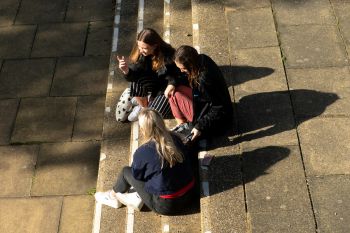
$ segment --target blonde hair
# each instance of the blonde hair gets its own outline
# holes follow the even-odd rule
[[[170,133],[166,127],[164,122],[160,114],[156,111],[148,108],[144,108],[139,115],[139,123],[144,142],[145,143],[152,141],[154,141],[156,145],[157,152],[161,159],[162,168],[164,165],[164,160],[168,162],[171,168],[177,163],[183,163],[183,156],[176,146],[172,137]]]

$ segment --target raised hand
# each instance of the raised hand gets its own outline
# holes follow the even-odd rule
[[[117,59],[119,63],[119,68],[124,74],[128,74],[129,70],[129,68],[124,56],[117,56]]]

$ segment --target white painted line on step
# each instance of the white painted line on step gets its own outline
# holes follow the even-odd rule
[[[169,233],[170,231],[170,226],[167,224],[163,226],[163,233]]]
[[[116,52],[117,48],[119,32],[119,28],[116,26],[119,26],[120,18],[121,0],[116,0],[116,6],[115,17],[114,21],[116,24],[113,30],[113,31],[112,52]],[[93,226],[92,233],[99,233],[100,231],[101,220],[102,210],[102,205],[99,203],[95,202],[95,210],[93,222]],[[105,153],[101,153],[100,156],[100,161],[102,161],[107,158]],[[111,109],[110,110],[110,106],[105,108],[106,113],[109,113]],[[108,84],[108,88],[112,88],[112,84]],[[112,76],[114,75],[114,71],[111,71],[110,74]]]
[[[117,51],[118,37],[119,32],[119,28],[114,28],[113,36],[112,51],[112,52],[116,52]]]
[[[113,76],[114,74],[114,70],[110,72],[110,76]]]
[[[144,0],[139,0],[138,18],[138,22],[137,33],[138,33],[143,29],[144,17]]]
[[[102,208],[102,204],[101,204],[97,202],[96,201],[95,207],[95,211],[93,225],[93,229],[92,233],[99,233],[100,229],[101,218]]]
[[[113,84],[112,83],[108,83],[107,88],[107,90],[109,90],[113,89]]]
[[[200,24],[197,23],[193,24],[193,30],[199,30],[199,25]]]

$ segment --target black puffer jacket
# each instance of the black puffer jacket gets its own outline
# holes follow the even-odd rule
[[[193,97],[194,119],[193,123],[194,127],[206,135],[212,133],[221,132],[226,126],[231,125],[233,112],[231,99],[228,90],[228,88],[223,75],[216,63],[211,58],[203,54],[199,54],[199,61],[200,72],[199,77],[199,85],[193,88]]]

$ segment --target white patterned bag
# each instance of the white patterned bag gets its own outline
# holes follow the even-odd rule
[[[116,120],[119,121],[126,121],[129,114],[132,110],[132,106],[133,108],[131,101],[132,97],[130,96],[130,92],[131,92],[130,88],[126,88],[120,97],[116,107],[116,113],[115,111]]]

